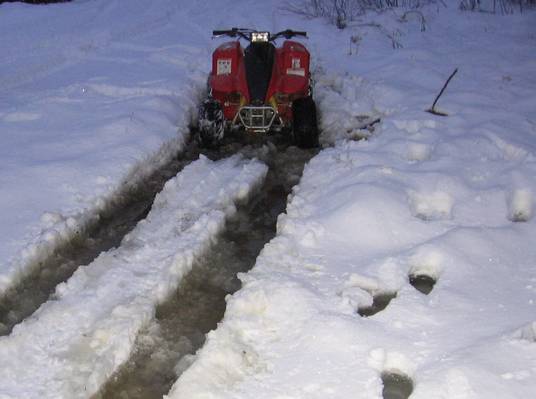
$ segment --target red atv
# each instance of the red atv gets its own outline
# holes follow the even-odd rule
[[[318,133],[315,103],[312,98],[311,76],[309,67],[310,55],[308,51],[300,42],[288,40],[296,36],[306,37],[306,32],[287,30],[274,34],[248,29],[234,28],[230,30],[214,30],[212,36],[228,36],[237,39],[219,46],[213,53],[212,70],[208,79],[208,96],[199,109],[199,127],[198,138],[201,145],[211,147],[217,146],[228,132],[240,129],[252,134],[264,134],[274,132],[283,132],[290,135],[294,143],[300,147],[314,147],[318,145]],[[282,37],[286,39],[281,47],[276,48],[272,42]],[[246,39],[250,44],[244,49],[240,43],[240,39]]]

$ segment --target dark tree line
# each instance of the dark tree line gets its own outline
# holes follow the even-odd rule
[[[505,14],[509,14],[513,13],[517,10],[523,12],[524,9],[536,6],[536,0],[460,0],[460,7],[462,10],[477,11],[481,11]]]
[[[370,11],[379,12],[389,9],[399,8],[408,10],[415,10],[427,4],[436,3],[446,6],[450,2],[447,0],[289,0],[286,8],[291,11],[309,17],[325,17],[342,29],[350,22],[355,20],[358,17]],[[523,12],[525,8],[536,7],[536,0],[458,0],[456,3],[460,9],[471,11],[476,11],[491,12],[501,14],[510,14],[516,12]]]
[[[1,3],[10,2],[19,2],[33,4],[44,4],[55,3],[68,2],[72,0],[0,0],[0,5]]]

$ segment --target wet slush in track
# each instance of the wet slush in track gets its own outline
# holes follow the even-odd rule
[[[271,144],[258,148],[244,147],[238,151],[250,157],[254,156],[266,162],[270,168],[265,182],[257,194],[252,197],[249,202],[238,207],[237,213],[227,222],[225,230],[204,256],[197,261],[189,275],[182,281],[176,293],[157,308],[155,321],[138,336],[135,352],[128,363],[116,374],[94,399],[119,398],[139,399],[160,398],[169,391],[173,383],[188,365],[192,354],[203,345],[206,333],[215,328],[225,312],[225,297],[241,287],[236,273],[248,271],[255,263],[255,259],[264,245],[275,235],[277,216],[285,210],[287,197],[294,185],[298,183],[305,163],[314,155],[315,151],[298,149],[294,147],[278,148]],[[222,149],[219,155],[235,151],[232,146],[226,150]],[[210,158],[219,154],[207,154]]]
[[[198,158],[199,154],[197,147],[191,146],[187,150],[171,160],[147,178],[135,188],[128,188],[119,195],[119,199],[112,206],[99,216],[98,221],[86,232],[74,238],[58,249],[47,259],[35,268],[34,272],[22,279],[20,283],[0,299],[0,335],[8,335],[14,326],[32,314],[53,295],[55,289],[58,284],[66,280],[82,265],[86,265],[92,262],[100,253],[120,245],[122,238],[141,220],[147,215],[156,194],[162,189],[165,182],[174,176],[188,164]]]

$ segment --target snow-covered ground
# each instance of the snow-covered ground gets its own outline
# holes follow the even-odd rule
[[[426,32],[422,32],[419,18],[401,24],[391,14],[376,17],[384,30],[365,24],[340,32],[311,23],[311,42],[319,66],[325,71],[317,77],[317,95],[323,119],[324,141],[336,142],[334,148],[325,149],[309,163],[284,215],[279,217],[277,237],[264,248],[253,271],[241,277],[245,287],[230,299],[224,320],[170,392],[169,398],[381,398],[381,373],[392,372],[408,375],[414,382],[413,398],[531,398],[536,392],[536,294],[534,200],[536,189],[536,77],[536,14],[508,17],[464,13],[441,7],[425,10]],[[370,305],[375,294],[398,293],[385,310],[369,318],[359,316],[356,309]],[[460,69],[437,106],[451,115],[443,118],[425,112],[454,68]],[[356,130],[364,116],[383,119],[368,141],[345,141],[341,139],[369,134]],[[409,275],[427,275],[438,281],[428,297],[410,286]],[[393,34],[403,47],[394,50],[388,34]],[[355,43],[349,56],[350,36],[358,37]]]
[[[128,7],[117,1],[80,1],[67,4],[36,6],[13,3],[0,5],[0,26],[2,62],[0,66],[0,188],[0,295],[57,245],[83,229],[128,186],[132,186],[182,148],[192,110],[205,83],[205,73],[197,62],[205,57],[208,36],[189,21],[190,9],[168,1],[165,8],[159,2],[128,1]],[[190,31],[187,44],[177,39],[176,25]]]
[[[307,165],[302,180],[292,193],[286,214],[279,217],[277,237],[264,248],[253,270],[241,277],[245,286],[229,299],[225,318],[174,385],[169,398],[381,398],[381,372],[390,371],[407,375],[414,380],[413,398],[531,398],[536,391],[536,260],[534,206],[536,191],[536,13],[508,16],[459,12],[454,1],[422,10],[426,28],[423,32],[420,15],[413,13],[401,21],[402,11],[371,15],[341,31],[319,19],[305,19],[281,10],[282,1],[251,2],[247,0],[208,2],[78,0],[71,3],[39,7],[16,4],[0,5],[1,62],[0,71],[0,292],[8,288],[44,254],[86,224],[130,182],[136,182],[182,146],[192,111],[203,86],[211,51],[210,30],[234,26],[249,26],[277,31],[290,27],[307,31],[315,65],[316,97],[322,119],[324,150]],[[124,321],[133,324],[121,331],[121,311],[104,315],[119,304],[97,294],[101,283],[90,291],[81,288],[86,272],[81,268],[34,317],[18,326],[9,337],[1,338],[0,397],[86,397],[128,357],[136,333],[161,297],[152,291],[143,314]],[[84,325],[70,329],[76,315],[114,325],[112,330],[129,336],[119,348],[109,334],[79,336]],[[371,317],[359,317],[357,309],[371,304],[373,296],[387,292],[398,294],[384,310]],[[437,105],[450,116],[446,118],[425,112],[453,69],[460,68]],[[409,284],[411,274],[429,275],[438,281],[428,297]],[[118,253],[136,256],[127,239],[122,247],[100,257],[87,271]],[[358,130],[363,121],[382,118],[372,133]],[[139,278],[134,275],[116,287],[119,294]],[[55,322],[61,327],[55,335],[43,327]],[[178,202],[191,189],[175,190]],[[78,350],[79,340],[87,340],[86,350]],[[371,137],[365,141],[353,140],[365,133]],[[206,159],[197,164],[210,168]]]
[[[0,339],[0,356],[2,360],[2,371],[0,375],[1,397],[23,398],[81,398],[93,395],[128,358],[133,349],[136,337],[141,328],[154,317],[155,307],[175,291],[181,278],[189,272],[195,259],[201,255],[224,225],[226,217],[235,212],[235,202],[246,200],[251,192],[262,183],[268,167],[258,161],[245,161],[237,155],[215,163],[204,157],[190,164],[174,178],[167,182],[162,192],[158,194],[146,219],[124,238],[119,248],[103,253],[91,265],[80,267],[70,279],[57,287],[54,299],[44,304],[32,317],[17,325],[11,335]]]

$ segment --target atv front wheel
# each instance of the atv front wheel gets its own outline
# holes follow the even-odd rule
[[[293,117],[293,138],[294,144],[301,148],[312,148],[318,146],[318,138],[319,134],[317,124],[316,106],[314,101],[310,96],[293,101],[292,107]]]
[[[224,117],[223,110],[219,102],[212,99],[206,99],[199,109],[198,129],[199,127],[197,138],[200,146],[208,148],[217,147],[223,138],[224,136]]]

